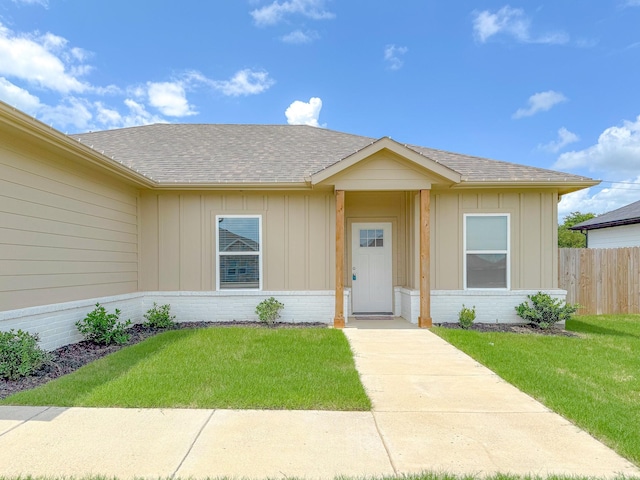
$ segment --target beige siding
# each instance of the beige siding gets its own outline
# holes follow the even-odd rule
[[[432,288],[439,290],[463,289],[463,215],[471,213],[509,213],[511,234],[511,289],[520,289],[557,288],[557,193],[541,191],[492,191],[453,192],[433,191],[431,212],[432,218]],[[413,277],[414,285],[416,281],[414,273]]]
[[[175,193],[143,192],[141,200],[142,217],[141,226],[141,290],[186,290],[199,291],[214,290],[216,285],[215,224],[216,215],[262,215],[263,240],[263,290],[323,290],[332,288],[335,269],[334,232],[335,205],[332,192],[302,193],[223,192]]]
[[[214,290],[216,285],[215,258],[215,216],[225,214],[261,214],[263,219],[263,289],[268,290],[326,290],[334,287],[335,201],[331,192],[295,193],[232,192],[172,193],[144,192],[141,198],[142,219],[141,226],[141,290]],[[463,214],[468,213],[509,213],[511,221],[511,288],[518,289],[554,288],[557,284],[556,230],[554,220],[557,213],[557,194],[539,191],[479,191],[449,192],[435,189],[432,193],[431,212],[432,229],[431,256],[432,289],[455,290],[463,288]],[[347,192],[345,209],[346,227],[346,273],[351,271],[351,225],[355,222],[391,222],[393,230],[393,284],[417,289],[419,272],[417,266],[419,256],[418,221],[418,201],[416,192]],[[346,286],[350,286],[351,278],[348,274],[345,279]]]
[[[432,179],[426,175],[423,169],[391,152],[383,151],[377,153],[368,159],[359,163],[331,178],[330,182],[335,185],[336,189],[351,191],[392,190],[398,191],[409,190],[415,190],[423,188],[430,188]]]
[[[138,230],[137,191],[112,180],[102,172],[26,142],[20,142],[4,133],[0,133],[0,311],[26,307],[138,291]]]

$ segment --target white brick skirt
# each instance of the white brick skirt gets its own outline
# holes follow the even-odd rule
[[[155,302],[160,305],[169,303],[177,322],[206,321],[220,322],[239,321],[258,321],[255,309],[258,303],[272,296],[285,305],[279,321],[294,323],[309,323],[316,322],[328,324],[333,323],[335,303],[333,290],[317,291],[234,291],[200,292],[181,291],[165,292],[142,292],[34,307],[0,312],[0,331],[19,329],[39,334],[41,347],[49,350],[80,341],[82,337],[75,326],[75,322],[84,318],[99,303],[112,313],[117,307],[121,312],[120,321],[129,319],[134,323],[142,323],[146,312]],[[476,322],[487,323],[521,323],[515,312],[515,306],[525,301],[528,294],[534,294],[539,290],[497,291],[442,291],[436,290],[431,292],[431,312],[434,323],[457,322],[459,312],[463,306],[476,308]],[[418,323],[420,291],[395,286],[394,293],[394,314],[414,323]],[[345,313],[351,314],[350,289],[345,289],[344,297]],[[555,298],[566,299],[566,290],[545,290]]]
[[[535,294],[540,291],[550,294],[551,298],[566,299],[567,290],[555,289],[545,290],[513,290],[509,291],[485,290],[431,290],[431,315],[434,323],[457,323],[459,314],[463,306],[469,308],[476,307],[476,323],[523,323],[522,319],[516,315],[515,307],[527,300],[527,295]],[[413,323],[418,323],[420,294],[418,290],[414,290],[401,287],[395,287],[395,315],[403,317]]]
[[[238,321],[258,321],[255,309],[258,303],[272,296],[284,304],[279,322],[304,323],[318,322],[328,324],[333,321],[335,304],[335,291],[259,291],[196,292],[184,291],[162,292],[142,292],[33,307],[0,312],[0,331],[16,330],[20,329],[39,334],[41,347],[50,350],[84,339],[75,326],[75,322],[83,319],[99,303],[112,313],[116,308],[121,311],[120,320],[125,322],[128,318],[134,323],[142,323],[146,312],[155,302],[159,305],[170,304],[172,313],[178,322],[207,321],[221,322]],[[349,294],[345,291],[345,306],[349,301]]]

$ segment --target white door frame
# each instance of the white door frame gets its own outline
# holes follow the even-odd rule
[[[349,273],[352,277],[351,285],[352,307],[354,314],[393,314],[393,249],[392,245],[393,229],[393,222],[353,222],[351,226],[351,267]],[[361,247],[360,230],[365,230],[369,233],[382,231],[382,237],[375,246],[375,239],[371,238],[364,242],[365,247]]]

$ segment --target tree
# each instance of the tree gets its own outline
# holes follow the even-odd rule
[[[564,221],[558,228],[558,246],[561,248],[582,248],[586,247],[586,236],[579,231],[570,230],[570,227],[587,220],[594,218],[596,215],[592,213],[587,213],[573,212],[564,217]]]

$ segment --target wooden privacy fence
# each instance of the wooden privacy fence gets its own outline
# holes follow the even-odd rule
[[[567,303],[578,303],[582,307],[577,313],[584,314],[601,314],[640,313],[640,247],[595,249],[583,248],[559,248],[559,288],[567,290]]]

